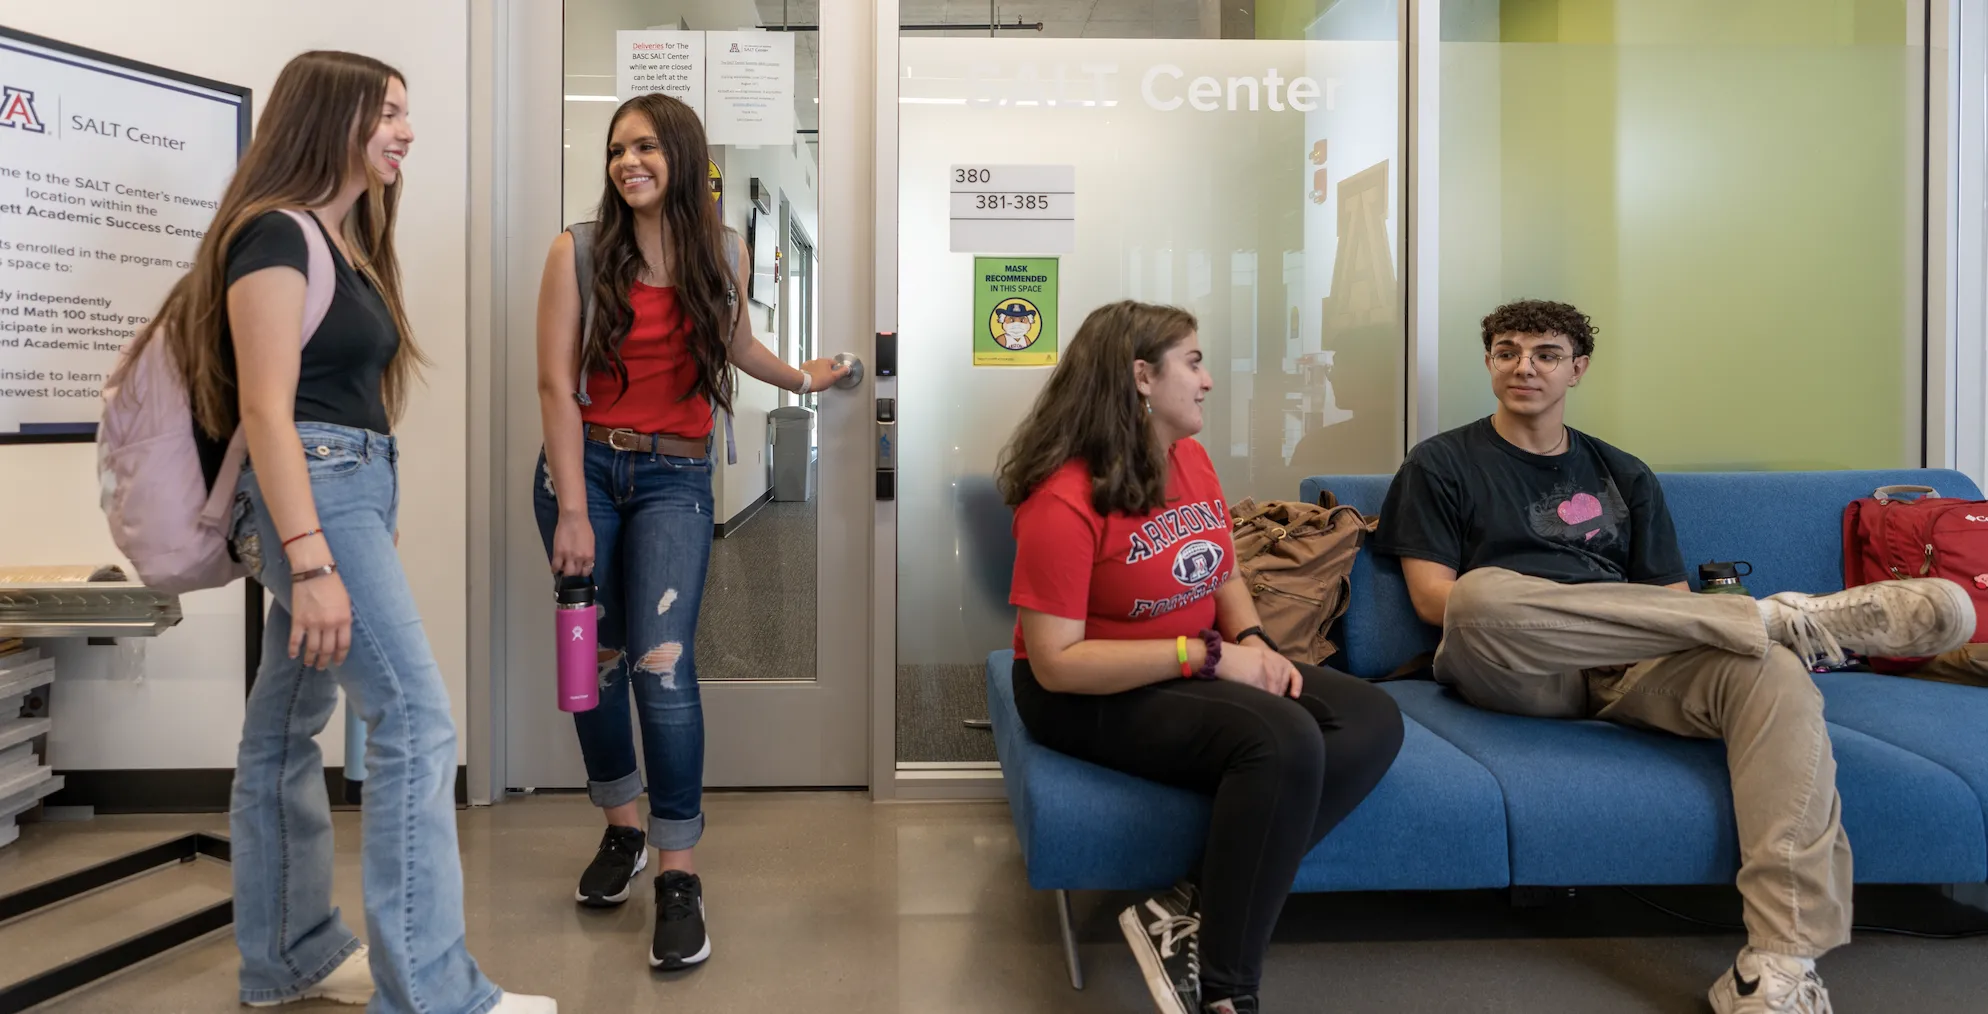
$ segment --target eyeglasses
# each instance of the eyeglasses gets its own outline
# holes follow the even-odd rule
[[[1572,357],[1556,350],[1542,350],[1527,354],[1507,349],[1490,352],[1489,359],[1498,371],[1506,373],[1514,372],[1522,360],[1530,358],[1535,370],[1542,375],[1553,373],[1560,364]]]

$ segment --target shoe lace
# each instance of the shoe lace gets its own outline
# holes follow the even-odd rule
[[[1798,975],[1780,967],[1768,966],[1759,973],[1771,982],[1762,984],[1768,994],[1766,1005],[1767,1009],[1778,1014],[1830,1014],[1831,1010],[1826,991],[1818,977],[1813,973]]]
[[[685,919],[695,914],[696,909],[695,894],[690,888],[687,881],[674,881],[664,886],[659,896],[659,906],[666,921]]]
[[[623,832],[617,828],[610,828],[605,832],[597,850],[597,856],[612,856],[633,863],[635,855],[631,846],[635,840],[635,835]]]
[[[1149,935],[1159,938],[1159,952],[1163,958],[1172,957],[1184,948],[1190,971],[1198,974],[1198,950],[1197,941],[1199,921],[1195,915],[1181,914],[1158,919],[1148,926]]]
[[[1845,658],[1844,652],[1835,634],[1817,613],[1824,610],[1838,614],[1835,618],[1848,632],[1857,633],[1862,629],[1858,620],[1868,623],[1868,610],[1846,610],[1836,603],[1816,604],[1812,602],[1797,606],[1789,606],[1785,621],[1789,644],[1805,664],[1812,667],[1822,660],[1840,664]]]

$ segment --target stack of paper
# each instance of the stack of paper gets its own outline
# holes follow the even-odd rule
[[[62,787],[63,780],[57,777],[36,751],[36,739],[47,734],[52,722],[46,717],[24,717],[26,701],[38,690],[54,682],[54,663],[37,648],[28,648],[18,639],[0,640],[0,847],[19,837],[15,817]]]

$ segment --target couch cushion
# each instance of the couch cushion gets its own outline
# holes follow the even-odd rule
[[[1747,560],[1754,568],[1745,583],[1756,596],[1785,590],[1826,591],[1841,589],[1841,516],[1845,505],[1883,485],[1928,484],[1948,496],[1979,498],[1974,482],[1955,470],[1900,470],[1758,473],[1663,473],[1660,477],[1688,571],[1695,576],[1695,564],[1711,560]],[[1343,652],[1330,661],[1340,669],[1368,678],[1384,675],[1403,662],[1434,647],[1439,632],[1416,619],[1396,561],[1362,551],[1353,569],[1351,607],[1336,631]],[[1324,489],[1368,515],[1378,514],[1393,476],[1315,476],[1301,481],[1299,496],[1312,503]]]
[[[987,664],[990,713],[1013,815],[1032,886],[1042,889],[1156,890],[1176,881],[1198,862],[1209,820],[1208,798],[1068,757],[1033,742],[1023,727],[1012,698],[1012,651],[991,654]],[[1503,802],[1489,772],[1412,720],[1406,722],[1403,752],[1372,794],[1304,860],[1297,877],[1296,890],[1468,889],[1504,886],[1509,882]]]
[[[1818,673],[1815,680],[1825,696],[1827,718],[1834,726],[1847,728],[1927,759],[1967,785],[1984,812],[1978,816],[1984,831],[1972,832],[1973,824],[1957,819],[1954,830],[1975,833],[1988,843],[1988,689],[1960,686],[1865,673]],[[1988,869],[1977,867],[1977,873],[1954,881],[1979,882],[1988,879]]]
[[[1730,883],[1739,862],[1724,744],[1639,731],[1597,721],[1560,721],[1495,714],[1472,707],[1437,684],[1420,681],[1384,684],[1408,714],[1485,766],[1498,780],[1507,802],[1513,882],[1525,886]],[[1921,757],[1857,731],[1833,726],[1831,734],[1839,766],[1838,782],[1860,882],[1951,882],[1980,880],[1984,857],[1978,798],[1958,777]]]
[[[1665,473],[1660,479],[1689,572],[1695,584],[1697,563],[1715,560],[1746,560],[1753,565],[1753,575],[1743,580],[1756,597],[1789,590],[1812,592],[1842,589],[1842,516],[1846,505],[1884,485],[1932,485],[1944,495],[1974,499],[1981,495],[1976,485],[1963,474],[1949,470],[1900,469],[1861,471],[1723,473]]]
[[[1328,662],[1343,671],[1369,679],[1387,675],[1401,663],[1436,646],[1440,632],[1416,618],[1397,560],[1362,551],[1357,555],[1351,579],[1350,608],[1333,633],[1341,651]],[[1300,497],[1306,503],[1316,503],[1320,492],[1331,491],[1341,503],[1354,507],[1370,517],[1378,514],[1393,476],[1389,475],[1309,477],[1301,482]]]

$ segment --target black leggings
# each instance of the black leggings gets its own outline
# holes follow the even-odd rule
[[[1202,910],[1200,950],[1203,987],[1211,998],[1257,992],[1270,937],[1303,857],[1367,796],[1391,766],[1403,739],[1402,717],[1393,699],[1373,685],[1338,672],[1301,664],[1302,697],[1291,700],[1233,682],[1175,679],[1108,696],[1047,692],[1036,681],[1027,660],[1018,660],[1013,671],[1017,708],[1032,737],[1051,749],[1116,770],[1213,795],[1213,813],[1199,879]]]

